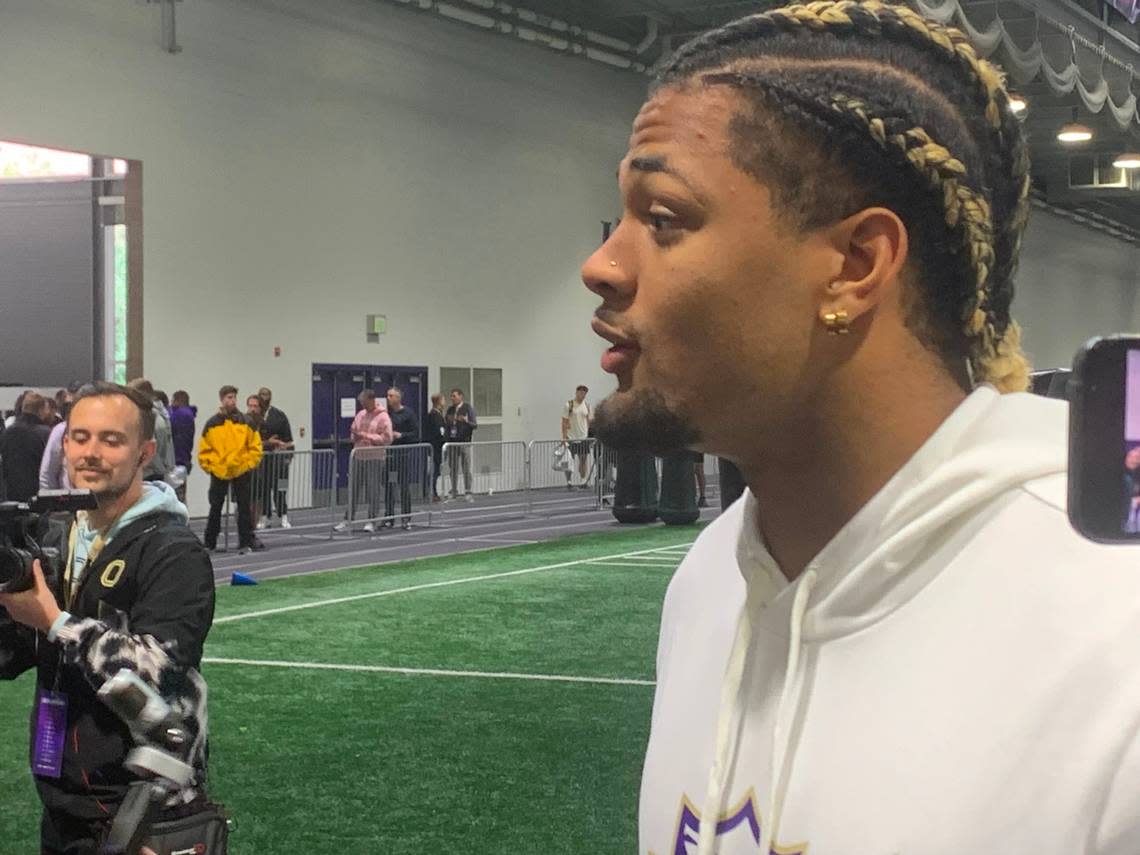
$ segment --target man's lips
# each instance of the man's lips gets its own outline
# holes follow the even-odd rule
[[[596,317],[591,324],[593,331],[612,345],[601,357],[601,368],[608,373],[617,374],[632,368],[640,352],[640,348],[634,340],[624,335]]]

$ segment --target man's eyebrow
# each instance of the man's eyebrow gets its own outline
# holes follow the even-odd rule
[[[704,194],[681,172],[669,164],[666,158],[659,156],[640,156],[629,159],[628,166],[630,171],[646,175],[656,173],[666,174],[675,178],[688,188],[698,199],[705,199]]]

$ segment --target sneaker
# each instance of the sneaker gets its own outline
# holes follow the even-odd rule
[[[265,530],[268,526],[268,518],[264,517],[260,517],[256,525],[256,530]]]
[[[386,528],[394,528],[394,519],[387,519],[381,522],[381,527]]]
[[[439,503],[443,500],[437,495],[436,495],[432,497],[432,503]]]
[[[365,533],[366,532],[370,533],[375,531],[375,525],[371,522],[367,522],[369,523],[365,523],[362,529]]]
[[[465,496],[465,500],[469,503],[473,503],[475,501],[474,497],[471,493],[467,493]]]
[[[238,555],[241,556],[248,554],[251,550],[251,548],[247,546],[243,546],[238,548]]]
[[[411,526],[411,520],[403,520],[401,524],[402,529],[406,531],[406,530],[410,530]]]
[[[698,501],[697,506],[699,508],[705,508],[709,507],[708,503],[705,497],[701,496]]]
[[[579,485],[581,490],[588,490],[592,487],[591,486],[588,482],[584,482]]]
[[[348,526],[347,521],[342,521],[333,526],[333,530],[339,532],[343,532],[347,530]]]
[[[280,526],[284,529],[288,529],[292,527],[292,526],[286,514],[280,517]]]
[[[567,481],[566,485],[566,489],[569,491],[573,489],[573,484],[569,481]]]
[[[262,551],[266,549],[265,544],[258,539],[254,538],[249,546],[250,549],[254,551]]]

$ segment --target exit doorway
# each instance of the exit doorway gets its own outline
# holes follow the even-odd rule
[[[366,387],[373,390],[382,402],[389,388],[396,387],[401,391],[403,403],[415,413],[422,438],[430,403],[427,380],[428,368],[420,366],[381,366],[321,363],[312,365],[312,449],[332,449],[336,451],[338,502],[347,494],[349,462],[352,445],[350,432],[352,421],[360,407],[358,396]]]

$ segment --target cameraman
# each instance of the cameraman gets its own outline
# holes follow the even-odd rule
[[[44,809],[41,828],[43,854],[89,855],[95,853],[133,778],[122,764],[133,743],[128,726],[97,698],[96,690],[121,668],[129,668],[159,692],[182,718],[192,743],[187,761],[195,768],[195,783],[167,803],[167,817],[193,814],[204,800],[206,741],[206,687],[197,670],[214,611],[213,570],[207,553],[186,525],[188,514],[167,483],[143,481],[143,472],[155,453],[154,412],[150,400],[133,389],[101,382],[80,392],[70,414],[63,447],[69,475],[75,488],[92,490],[99,509],[80,513],[70,525],[55,519],[41,523],[41,545],[57,547],[66,560],[47,574],[36,560],[33,589],[0,597],[0,678],[11,679],[33,666],[38,670],[36,702],[32,715],[33,765],[40,770],[56,765],[60,773],[34,774]],[[47,756],[36,735],[52,717],[50,707],[66,709],[62,756]]]

